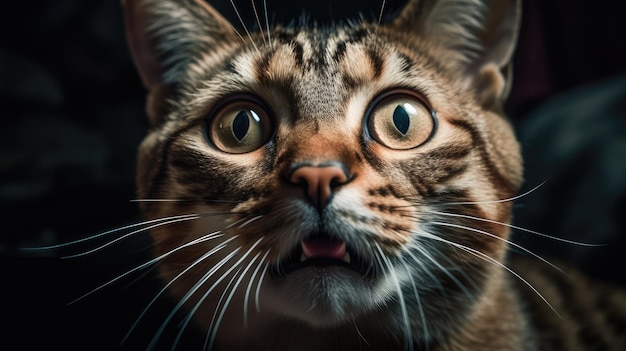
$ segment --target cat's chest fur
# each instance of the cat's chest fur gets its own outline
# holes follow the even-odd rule
[[[519,2],[503,1],[492,7],[480,1],[424,0],[411,2],[388,24],[362,23],[334,27],[270,28],[243,37],[212,8],[200,0],[126,0],[124,6],[130,47],[144,84],[149,91],[148,114],[153,127],[139,149],[137,188],[145,218],[156,222],[151,231],[160,272],[169,294],[178,301],[174,312],[188,311],[180,330],[193,326],[206,330],[207,349],[303,350],[408,349],[449,350],[535,350],[542,342],[531,307],[520,298],[515,265],[509,268],[507,258],[511,202],[523,179],[518,142],[502,110],[510,82],[509,65],[519,25]]]

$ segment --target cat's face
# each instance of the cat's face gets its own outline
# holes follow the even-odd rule
[[[395,22],[384,26],[365,24],[328,29],[277,29],[241,38],[211,9],[194,1],[131,1],[130,29],[148,22],[153,54],[162,64],[139,67],[151,93],[150,112],[154,127],[140,147],[138,169],[139,199],[169,200],[143,203],[142,210],[147,219],[171,218],[152,230],[156,255],[164,255],[159,268],[172,294],[186,303],[202,324],[209,325],[230,296],[224,315],[235,314],[242,321],[241,310],[252,309],[257,299],[261,312],[249,312],[247,318],[289,318],[317,326],[340,325],[374,313],[390,323],[418,328],[428,319],[434,333],[470,312],[488,286],[486,278],[505,254],[510,201],[521,181],[521,160],[511,127],[500,113],[504,78],[500,73],[510,57],[510,49],[495,60],[480,61],[481,49],[471,55],[459,51],[460,43],[437,43],[438,34],[415,25],[436,17],[437,5],[428,1],[425,8],[436,14],[416,16],[417,2],[411,3]],[[148,46],[140,40],[132,44],[136,59]],[[505,12],[514,18],[515,6]],[[180,16],[168,16],[175,9]]]

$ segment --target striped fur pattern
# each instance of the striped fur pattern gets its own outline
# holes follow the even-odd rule
[[[137,184],[145,219],[165,219],[150,231],[166,289],[179,303],[175,309],[188,312],[180,330],[193,324],[207,332],[207,349],[230,350],[531,350],[538,349],[540,341],[512,284],[516,277],[504,263],[508,244],[511,202],[523,178],[518,144],[502,110],[508,83],[507,71],[519,21],[519,3],[503,0],[494,8],[479,0],[412,0],[390,24],[358,23],[343,27],[278,27],[241,35],[208,4],[198,0],[125,0],[124,6],[131,49],[149,96],[148,113],[153,127],[139,149]],[[158,344],[159,331],[150,346]]]

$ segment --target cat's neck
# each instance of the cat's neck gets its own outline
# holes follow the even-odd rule
[[[347,324],[326,329],[318,329],[283,318],[277,315],[271,316],[263,313],[256,315],[252,312],[246,330],[241,330],[241,320],[233,321],[232,328],[225,327],[220,330],[220,344],[216,345],[218,350],[300,350],[304,351],[325,350],[402,350],[403,337],[400,322],[391,320],[386,310],[362,316]],[[484,293],[468,316],[458,323],[456,328],[452,326],[438,335],[430,335],[434,339],[427,343],[414,342],[412,350],[447,351],[491,351],[500,350],[523,351],[536,349],[536,338],[532,331],[532,327],[525,322],[523,307],[517,295],[511,287],[511,278],[502,272],[496,271],[486,283]],[[414,335],[420,335],[418,330]],[[242,339],[242,332],[246,337]]]
[[[448,340],[447,344],[437,349],[443,351],[482,351],[509,350],[514,351],[537,350],[536,336],[524,315],[523,305],[517,293],[511,288],[512,284],[511,279],[516,279],[501,272],[499,277],[492,277],[491,282],[482,298],[478,300],[471,315],[460,330]]]

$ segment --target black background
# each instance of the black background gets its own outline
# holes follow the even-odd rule
[[[138,221],[134,197],[135,150],[149,127],[144,117],[145,95],[126,48],[120,3],[113,0],[36,0],[4,2],[0,16],[0,117],[0,305],[0,345],[16,345],[10,349],[29,350],[39,348],[106,350],[117,348],[126,331],[160,287],[151,270],[125,279],[72,304],[67,303],[150,258],[147,235],[135,236],[98,253],[72,259],[57,258],[95,246],[89,245],[70,250],[24,251],[18,248],[48,245],[78,239]],[[626,159],[625,94],[613,102],[610,113],[595,115],[591,105],[577,110],[583,117],[562,115],[559,103],[548,110],[540,108],[572,91],[584,90],[575,99],[594,93],[603,96],[606,81],[623,88],[626,54],[626,4],[619,0],[597,2],[556,0],[552,1],[529,0],[524,3],[523,27],[515,62],[514,90],[507,108],[514,123],[520,128],[527,167],[527,189],[547,180],[546,185],[518,202],[516,224],[571,239],[610,244],[601,248],[582,248],[517,233],[518,240],[535,250],[568,260],[595,276],[624,284],[626,279],[618,270],[624,266],[626,198],[624,166]],[[381,1],[306,2],[269,1],[267,5],[275,20],[286,22],[306,8],[308,16],[321,22],[327,19],[355,18],[360,10],[367,16],[376,16]],[[172,308],[172,301],[161,300],[122,347],[133,350],[145,348],[161,321]],[[570,131],[560,127],[562,120],[580,120],[582,130],[599,125],[607,126],[582,145],[573,139],[570,147],[555,146],[556,135]],[[538,119],[551,120],[551,130],[531,133]],[[237,24],[228,0],[215,6]],[[249,2],[243,1],[238,5],[248,23],[253,24]],[[203,344],[202,334],[188,332],[185,340],[191,345]],[[386,14],[398,8],[401,1],[387,1]]]

